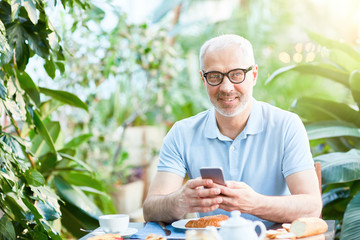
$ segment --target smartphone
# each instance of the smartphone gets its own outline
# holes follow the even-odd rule
[[[222,168],[218,167],[204,167],[200,168],[200,173],[202,178],[205,179],[212,179],[214,183],[220,184],[221,185],[225,185],[225,182],[223,174]]]

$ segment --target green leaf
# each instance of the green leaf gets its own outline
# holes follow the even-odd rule
[[[0,139],[10,147],[12,151],[12,153],[16,154],[17,152],[17,147],[16,142],[17,142],[12,135],[4,133],[3,136],[0,137]]]
[[[4,25],[8,24],[12,22],[11,15],[11,5],[9,5],[9,3],[5,1],[0,1],[0,11],[1,21],[2,21]]]
[[[326,144],[329,145],[331,150],[335,152],[346,152],[352,149],[354,147],[350,145],[349,144],[346,138],[342,137],[337,137],[339,138],[330,138],[326,139]]]
[[[347,105],[347,104],[335,102],[327,100],[310,97],[302,97],[297,99],[291,109],[297,113],[308,121],[320,121],[337,120],[353,124],[357,127],[360,127],[360,113]]]
[[[313,40],[321,45],[326,47],[329,49],[338,49],[346,53],[354,59],[358,61],[360,60],[360,53],[353,48],[350,44],[343,42],[341,42],[327,38],[321,35],[314,32],[308,32],[308,36]]]
[[[83,143],[89,140],[92,136],[92,134],[85,134],[78,136],[72,139],[72,140],[65,144],[64,148],[76,148],[78,147]]]
[[[42,217],[48,221],[52,221],[60,218],[61,217],[60,213],[60,207],[59,205],[59,209],[57,212],[51,205],[50,207],[48,203],[44,203],[43,201],[36,201],[35,204],[35,206]]]
[[[41,173],[34,169],[30,169],[26,171],[24,176],[25,176],[27,183],[30,185],[37,187],[45,184],[45,180]]]
[[[92,176],[91,175],[79,172],[69,172],[71,173],[67,173],[64,177],[66,181],[70,184],[78,186],[87,186],[92,187],[98,190],[102,190],[103,189],[102,185],[100,181],[96,179]]]
[[[359,69],[360,63],[360,59],[357,61],[344,52],[337,49],[335,49],[330,51],[330,55],[329,57],[330,61],[331,61],[342,67],[344,69],[349,72],[351,72],[354,70]]]
[[[21,71],[24,71],[29,59],[30,53],[28,45],[24,42],[27,40],[24,35],[25,35],[25,30],[23,27],[23,25],[18,22],[17,22],[9,24],[7,31],[7,33],[10,46],[15,49],[15,57],[18,69]]]
[[[42,115],[44,119],[48,117],[57,109],[61,106],[64,105],[60,102],[55,100],[50,99],[41,103],[39,108]]]
[[[360,179],[360,150],[353,149],[347,152],[337,152],[321,155],[314,158],[315,161],[321,162],[322,170],[322,184],[329,184],[334,183],[347,182],[352,181]]]
[[[10,62],[11,56],[11,50],[6,38],[6,31],[5,27],[3,23],[0,18],[0,53],[1,59],[0,66],[6,64],[9,60]]]
[[[11,211],[15,216],[18,219],[24,219],[26,218],[26,214],[30,211],[29,210],[20,197],[13,192],[8,192],[5,197],[5,201],[8,206],[10,207]]]
[[[22,0],[12,0],[11,3],[11,18],[13,22],[16,18],[18,18],[18,16],[21,6]]]
[[[71,93],[65,91],[55,90],[40,87],[40,92],[66,104],[76,107],[81,108],[87,111],[88,111],[88,106],[75,95]]]
[[[46,232],[50,237],[51,235],[51,239],[56,239],[60,240],[62,239],[59,234],[50,224],[47,220],[44,220],[42,216],[38,210],[31,202],[26,199],[24,199],[24,202],[29,209],[31,210],[32,214],[34,214],[36,223],[37,223],[37,227],[39,227],[39,230],[40,236],[43,236],[43,232]]]
[[[51,77],[53,80],[55,77],[55,69],[56,71],[54,63],[52,60],[52,59],[48,60],[45,60],[45,62],[44,67],[49,77]]]
[[[58,69],[59,69],[61,74],[63,74],[65,71],[65,67],[64,63],[59,61],[55,61],[55,64]]]
[[[47,186],[40,186],[36,187],[34,186],[30,186],[30,187],[33,192],[34,197],[37,201],[35,205],[39,213],[47,220],[52,220],[59,219],[61,216],[60,206],[58,202],[59,198],[51,188]]]
[[[350,87],[352,94],[353,98],[359,107],[360,107],[360,71],[358,70],[353,70],[355,71],[351,72],[350,79],[349,78]],[[360,70],[360,67],[359,68]]]
[[[106,196],[104,197],[108,196],[107,194],[102,191],[100,191],[94,188],[86,186],[78,186],[80,190],[84,191],[82,192],[90,193],[98,195]]]
[[[2,83],[2,81],[0,81],[0,98],[4,100],[6,100],[7,93],[7,89],[6,88]]]
[[[7,215],[4,215],[0,220],[0,238],[3,239],[15,240],[16,239],[16,235],[14,227],[12,224],[12,222],[8,219]]]
[[[347,123],[336,121],[324,121],[320,122],[312,123],[305,125],[309,139],[311,140],[318,139],[335,137],[344,136],[348,136],[359,137],[360,139],[360,129],[356,128],[352,125]]]
[[[83,212],[92,217],[96,219],[102,214],[101,210],[79,189],[75,186],[71,185],[65,181],[62,177],[58,176],[54,176],[54,183],[58,192],[60,196],[68,202],[75,206]]]
[[[38,162],[40,163],[38,169],[46,178],[46,175],[51,174],[57,163],[57,155],[51,152],[48,153],[39,157]]]
[[[32,23],[28,21],[23,24],[23,32],[24,36],[28,42],[29,47],[38,55],[45,59],[49,59],[49,50],[50,48],[48,40],[48,34],[46,31],[46,25],[40,21],[35,27]]]
[[[31,21],[34,25],[36,25],[38,21],[39,18],[36,7],[33,1],[31,0],[23,0],[23,5],[26,10]]]
[[[350,194],[350,191],[348,187],[340,187],[332,189],[331,189],[328,191],[323,193],[322,198],[324,207],[326,206],[335,200],[349,198]],[[343,213],[345,210],[346,209],[343,209]],[[337,185],[339,184],[335,184],[333,185]]]
[[[57,51],[59,51],[60,48],[59,43],[59,38],[55,31],[55,30],[51,22],[48,19],[47,25],[48,23],[48,26],[51,31],[51,34],[50,32],[48,36],[49,42],[49,44],[52,50]]]
[[[58,151],[58,152],[63,153],[69,155],[73,157],[75,156],[77,152],[75,148],[63,148],[59,150]]]
[[[327,78],[335,81],[347,87],[349,87],[348,79],[349,77],[349,73],[343,70],[336,68],[333,64],[315,63],[310,63],[308,64],[302,64],[289,66],[281,68],[272,73],[270,77],[266,80],[265,85],[268,84],[281,75],[289,71],[296,71],[300,73],[315,75]]]
[[[342,191],[338,190],[337,194],[332,195],[333,199],[328,204],[324,205],[322,213],[323,213],[323,217],[327,219],[342,220],[348,203],[349,203],[349,193],[348,195],[349,190],[343,189]]]
[[[33,117],[34,123],[41,136],[42,136],[45,141],[50,148],[53,153],[56,153],[56,151],[54,143],[49,133],[41,119],[39,114],[38,111],[34,111],[34,113]]]
[[[53,152],[42,135],[36,135],[32,140],[31,151],[35,153],[36,156],[41,156],[48,153],[49,151]],[[46,128],[48,133],[54,144],[55,148],[55,150],[57,145],[62,145],[58,142],[61,140],[61,130],[60,123],[58,122],[48,122],[45,124],[44,122],[45,128]]]
[[[41,105],[40,104],[40,91],[36,84],[33,81],[29,75],[25,72],[19,73],[19,71],[17,75],[21,88],[27,93],[37,106]]]
[[[91,167],[81,160],[78,159],[69,155],[59,152],[59,155],[65,159],[76,162],[77,163],[81,166],[85,168],[86,170],[91,171],[92,171]]]
[[[356,240],[360,239],[360,192],[358,192],[353,198],[348,205],[345,212],[341,231],[341,240]]]
[[[62,226],[66,228],[67,231],[71,232],[72,235],[78,239],[79,239],[84,236],[84,232],[80,231],[80,228],[89,229],[94,229],[99,227],[98,219],[91,216],[90,216],[76,206],[66,201],[65,200],[65,204],[61,204],[61,208],[62,216],[61,220]]]
[[[33,215],[34,215],[35,221],[38,220],[42,218],[41,214],[40,214],[32,202],[31,202],[26,198],[24,198],[23,201],[26,207],[30,210]]]

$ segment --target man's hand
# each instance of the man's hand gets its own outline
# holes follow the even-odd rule
[[[218,185],[214,184],[216,188],[220,188],[223,200],[219,207],[220,208],[227,211],[239,210],[243,213],[247,213],[272,222],[291,222],[300,217],[317,217],[320,215],[322,207],[321,195],[319,190],[317,178],[315,171],[311,169],[312,170],[306,170],[289,175],[286,179],[291,195],[279,196],[269,196],[258,193],[249,186],[243,182],[227,181],[225,186]]]
[[[250,186],[243,182],[227,181],[225,187],[217,184],[217,187],[221,188],[221,195],[223,200],[219,207],[224,210],[227,211],[239,210],[243,213],[249,213],[252,209],[256,207],[256,203],[260,195],[253,190]]]
[[[186,213],[195,212],[207,212],[216,210],[223,201],[223,198],[220,196],[221,190],[214,186],[220,186],[213,183],[213,181],[209,179],[195,178],[197,179],[188,180],[184,185],[179,192],[178,198],[178,202],[181,210],[182,208]]]
[[[204,179],[198,178],[190,180],[183,184],[184,180],[185,179],[173,173],[165,172],[158,172],[150,186],[149,192],[143,206],[144,217],[145,221],[161,221],[169,223],[175,220],[183,218],[186,213],[199,212],[206,212],[216,210],[222,202],[222,198],[220,195],[221,191],[213,181],[209,179]]]

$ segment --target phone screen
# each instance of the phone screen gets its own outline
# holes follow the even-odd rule
[[[212,179],[214,183],[220,184],[221,185],[225,185],[225,182],[223,174],[222,168],[216,167],[204,167],[200,168],[200,173],[202,178],[205,179]]]

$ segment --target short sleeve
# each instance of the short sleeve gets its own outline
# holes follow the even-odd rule
[[[314,163],[310,149],[309,141],[307,135],[306,130],[300,118],[295,114],[290,114],[285,131],[284,138],[284,153],[282,167],[283,174],[285,178],[290,175],[294,173],[309,169],[314,169]]]
[[[175,123],[168,133],[165,137],[160,151],[158,169],[158,171],[171,172],[176,174],[184,178],[186,174],[186,168],[185,162],[183,157],[184,155],[184,145],[182,140],[181,131],[181,127],[179,123]]]

